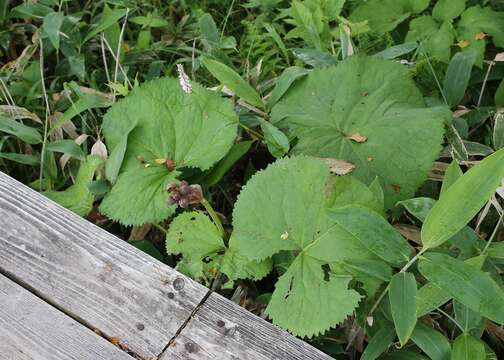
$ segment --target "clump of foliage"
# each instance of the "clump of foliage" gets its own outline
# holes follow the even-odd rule
[[[504,355],[503,216],[504,180],[504,9],[498,0],[338,0],[162,1],[111,0],[99,2],[41,0],[25,2],[0,0],[0,168],[80,215],[125,238],[136,246],[339,359],[497,359]]]

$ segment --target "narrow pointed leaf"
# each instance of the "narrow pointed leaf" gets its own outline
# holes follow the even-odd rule
[[[432,248],[440,245],[450,238],[465,226],[479,211],[493,194],[504,176],[504,148],[482,160],[478,165],[472,168],[458,180],[445,192],[428,213],[421,231],[421,237],[424,248]]]
[[[394,265],[398,265],[408,260],[411,252],[406,240],[381,216],[377,213],[364,207],[356,205],[352,205],[334,209],[329,212],[330,219],[334,221],[340,226],[354,236],[360,242],[372,252],[384,260]]]
[[[59,49],[60,41],[60,29],[64,19],[64,14],[61,12],[52,12],[44,17],[43,24],[43,31],[48,37],[55,49]]]
[[[29,144],[38,144],[42,142],[42,137],[40,133],[36,129],[23,124],[15,120],[1,116],[0,117],[0,133],[3,132],[12,135]]]
[[[473,310],[480,313],[487,318],[500,324],[504,324],[504,291],[488,274],[468,264],[447,255],[436,253],[427,254],[419,261],[419,270],[427,279],[450,294],[456,300]]]
[[[452,298],[451,295],[436,285],[432,283],[427,283],[418,290],[416,296],[416,309],[417,317],[421,317],[429,313],[447,302]]]
[[[466,333],[463,333],[456,338],[453,347],[451,358],[451,360],[485,360],[486,356],[485,348],[483,343],[478,339]]]
[[[118,9],[110,11],[104,11],[100,20],[97,24],[92,25],[89,30],[82,43],[83,44],[92,38],[96,35],[106,30],[110,27],[117,24],[120,19],[126,14],[126,9]]]
[[[422,351],[428,355],[431,360],[450,360],[451,352],[451,347],[449,342],[446,337],[436,330],[421,323],[417,323],[417,324],[411,336],[413,341]]]
[[[441,195],[463,175],[463,173],[460,167],[457,162],[453,160],[446,170],[443,181],[441,191]]]
[[[390,327],[383,327],[375,333],[370,339],[366,348],[362,355],[360,360],[374,360],[378,358],[381,354],[387,350],[387,349],[392,343],[395,337],[395,333],[394,328]]]
[[[238,74],[232,69],[226,65],[217,61],[206,58],[205,57],[202,61],[203,64],[213,76],[237,95],[250,104],[262,108],[264,106],[261,98],[257,92]]]
[[[445,78],[443,91],[449,106],[453,107],[459,104],[463,97],[467,88],[471,74],[472,68],[476,60],[476,56],[475,52],[460,52],[455,54],[449,64]]]
[[[412,273],[402,272],[393,276],[390,284],[389,297],[392,316],[397,334],[399,338],[401,346],[404,346],[408,341],[415,327],[417,321],[416,310],[416,297],[417,287],[415,278]]]

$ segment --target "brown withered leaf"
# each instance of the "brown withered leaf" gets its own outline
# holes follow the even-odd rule
[[[4,115],[10,117],[14,119],[30,119],[38,123],[43,124],[43,123],[37,115],[31,112],[25,108],[17,106],[5,105],[0,105],[0,115]]]
[[[355,168],[355,165],[347,161],[330,158],[323,158],[323,159],[329,167],[330,168],[330,172],[337,175],[345,175],[352,172]]]
[[[65,167],[68,161],[70,160],[71,156],[70,154],[66,154],[66,153],[62,155],[59,160],[62,171]],[[80,134],[74,141],[75,143],[80,146],[81,145],[85,142],[88,137],[88,135],[84,134]]]
[[[130,235],[128,239],[130,241],[140,240],[144,240],[146,236],[149,232],[151,230],[152,226],[151,224],[145,224],[138,226],[134,226],[131,231]]]
[[[421,244],[421,240],[420,229],[412,225],[404,224],[397,223],[392,226],[399,232],[399,233],[409,240],[410,240],[418,244]]]
[[[494,60],[495,61],[499,62],[503,62],[504,60],[504,52],[503,52],[496,54]]]
[[[96,155],[103,159],[103,160],[107,160],[108,156],[108,152],[105,144],[99,139],[93,144],[93,145],[91,149],[91,155]]]
[[[446,170],[449,164],[441,162],[434,162],[434,163],[431,169],[429,170],[428,175],[428,179],[430,180],[439,181],[443,181]]]
[[[354,133],[347,138],[353,141],[358,143],[362,143],[366,142],[368,138],[365,136],[359,133]]]

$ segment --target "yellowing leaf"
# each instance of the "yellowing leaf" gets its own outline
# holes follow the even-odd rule
[[[483,32],[480,32],[476,34],[474,38],[476,39],[474,40],[482,40],[486,38],[487,36],[487,34]]]
[[[457,47],[458,46],[462,49],[467,48],[470,44],[471,43],[467,40],[461,40],[457,43]]]

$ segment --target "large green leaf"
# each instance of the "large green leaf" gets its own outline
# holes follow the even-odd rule
[[[336,67],[325,69],[315,70],[292,86],[284,96],[274,107],[272,113],[272,122],[281,128],[286,127],[293,131],[298,141],[292,152],[324,157],[329,157],[348,161],[356,165],[352,174],[362,181],[368,184],[378,176],[383,187],[388,208],[398,200],[411,197],[426,177],[428,171],[440,151],[443,133],[443,122],[449,114],[445,108],[425,108],[421,94],[410,79],[406,69],[400,65],[381,59],[353,56]]]
[[[177,177],[181,173],[177,171],[170,172],[163,166],[157,165],[146,168],[139,163],[137,166],[122,172],[117,181],[101,203],[100,211],[112,219],[125,224],[132,224],[157,223],[163,221],[175,211],[175,205],[168,206],[167,202],[168,194],[165,189],[168,184],[175,182]]]
[[[504,148],[482,160],[478,165],[472,168],[447,189],[433,207],[427,216],[421,231],[421,237],[424,248],[432,248],[440,245],[451,237],[464,227],[478,212],[489,199],[499,185],[504,175]]]
[[[261,261],[251,260],[241,254],[237,248],[236,237],[232,234],[229,240],[228,246],[220,261],[220,270],[228,276],[231,280],[244,279],[248,279],[257,280],[261,279],[271,271],[273,263],[270,258]]]
[[[504,290],[486,273],[468,264],[444,254],[434,253],[425,255],[420,261],[419,267],[420,272],[430,281],[447,292],[455,299],[469,308],[480,313],[489,319],[502,324],[504,323]]]
[[[359,203],[368,198],[372,204],[376,204],[371,191],[364,186],[362,192],[372,194],[359,197],[357,193],[352,196],[337,196],[342,191],[355,191],[358,187],[349,185],[346,181],[340,182],[340,178],[330,174],[329,167],[323,160],[300,156],[278,160],[266,169],[257,173],[251,178],[238,197],[233,214],[233,220],[238,252],[251,259],[260,260],[271,257],[284,250],[292,252],[294,259],[277,283],[271,300],[266,311],[275,323],[299,336],[312,336],[322,332],[343,320],[353,311],[361,296],[353,290],[349,290],[348,286],[355,269],[352,260],[379,260],[379,258],[354,236],[332,220],[327,215],[332,208],[348,205],[349,200],[354,199]],[[350,265],[350,271],[346,271],[345,267]],[[361,270],[358,276],[365,276]]]
[[[401,272],[394,275],[390,283],[389,298],[391,312],[395,327],[401,346],[404,346],[408,341],[415,327],[417,321],[416,310],[416,297],[417,287],[415,278],[413,274],[408,272]]]
[[[146,83],[133,91],[129,96],[115,104],[105,115],[103,129],[109,151],[114,155],[117,151],[119,159],[126,147],[116,184],[112,187],[112,191],[104,198],[100,210],[106,215],[125,224],[139,224],[162,221],[174,211],[165,204],[167,197],[165,187],[168,182],[173,182],[179,174],[179,168],[192,167],[203,170],[207,169],[224,156],[230,149],[236,134],[238,120],[229,101],[221,98],[216,94],[194,83],[191,95],[183,92],[176,79],[164,78]],[[174,161],[177,170],[171,171],[163,164],[158,164],[158,159],[169,159]],[[114,171],[108,171],[114,176],[119,164],[114,163]]]
[[[387,32],[392,30],[411,15],[422,12],[429,4],[430,0],[370,0],[355,9],[350,16],[350,21],[355,22],[368,21],[372,30],[381,33]]]
[[[44,195],[56,202],[81,216],[85,216],[92,210],[94,199],[94,197],[88,187],[94,177],[95,172],[98,166],[102,163],[102,159],[96,156],[89,156],[83,161],[82,161],[76,177],[75,184],[62,191],[50,191],[44,192]]]

